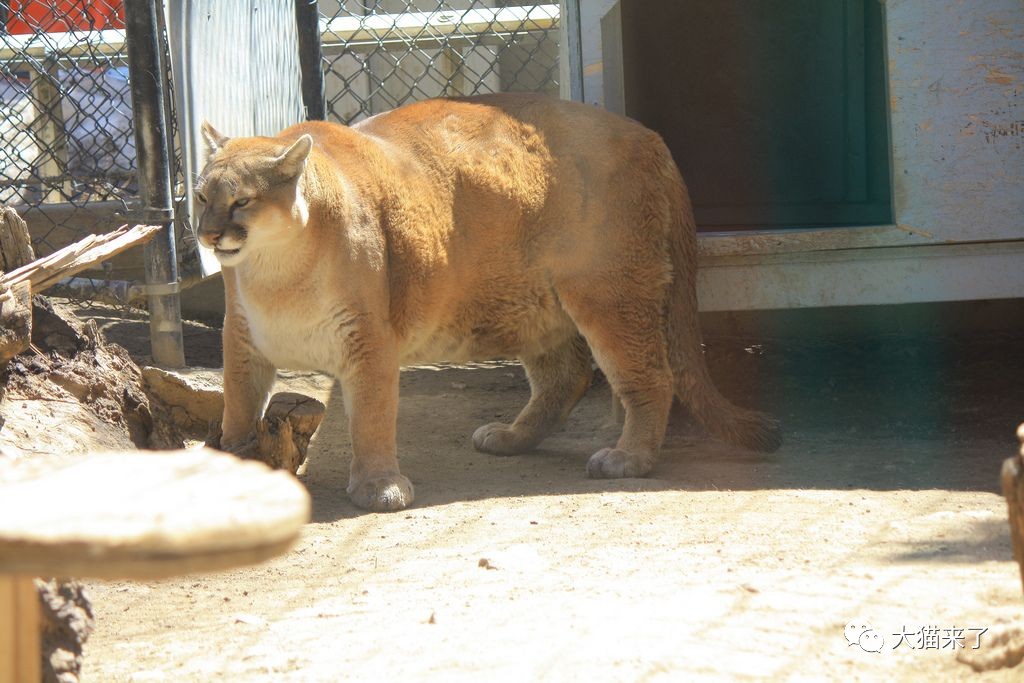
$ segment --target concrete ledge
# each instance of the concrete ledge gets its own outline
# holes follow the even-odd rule
[[[815,250],[768,253],[750,253],[702,258],[698,278],[698,294],[702,311],[733,311],[864,305],[879,305],[1000,299],[1024,297],[1024,270],[1020,266],[1024,240],[991,243],[927,245],[883,248]]]

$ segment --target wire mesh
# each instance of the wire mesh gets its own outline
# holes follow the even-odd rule
[[[28,223],[37,256],[47,255],[91,233],[110,231],[133,208],[138,190],[135,141],[122,0],[0,0],[0,204],[13,206]],[[90,270],[53,291],[77,300],[110,299],[117,288],[106,286],[109,280],[141,278],[141,258],[129,268],[127,257],[104,264],[102,274]],[[177,170],[181,185],[185,183],[178,163]]]
[[[515,91],[529,91],[558,95],[558,49],[560,12],[558,3],[526,4],[493,0],[320,0],[326,105],[328,118],[348,124],[412,101],[437,97]]]

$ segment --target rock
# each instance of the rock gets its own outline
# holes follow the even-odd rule
[[[184,369],[171,371],[149,366],[142,368],[142,375],[147,393],[158,398],[168,407],[176,425],[194,434],[205,435],[211,423],[221,420],[223,412],[223,392],[221,386],[209,376],[209,371],[200,369]]]

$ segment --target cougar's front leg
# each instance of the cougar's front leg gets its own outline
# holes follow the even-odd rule
[[[222,423],[221,450],[242,453],[254,440],[256,425],[264,410],[269,392],[275,379],[276,371],[272,364],[253,346],[247,322],[239,313],[229,312],[225,320],[223,336],[224,358],[224,410]]]
[[[396,351],[387,344],[364,344],[375,350],[361,355],[353,361],[340,378],[344,394],[345,407],[349,417],[353,451],[348,492],[353,503],[361,508],[373,511],[394,511],[403,509],[412,503],[414,494],[411,482],[399,472],[397,456],[396,429],[399,388],[399,368]]]

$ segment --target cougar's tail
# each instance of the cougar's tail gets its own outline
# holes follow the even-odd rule
[[[669,235],[673,274],[667,313],[667,331],[669,360],[676,383],[675,390],[680,400],[711,433],[727,442],[757,451],[771,452],[777,450],[783,441],[778,421],[764,413],[738,408],[718,392],[708,372],[701,343],[696,292],[697,248],[695,226],[690,198],[680,178],[678,195],[673,198],[673,224]],[[673,165],[670,172],[678,179],[680,175]]]

